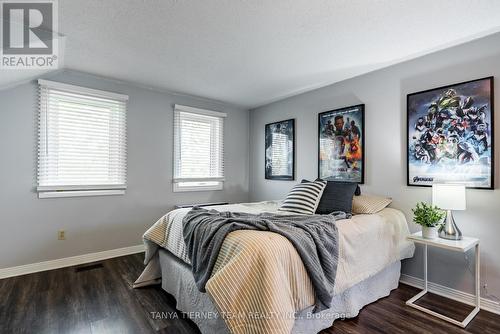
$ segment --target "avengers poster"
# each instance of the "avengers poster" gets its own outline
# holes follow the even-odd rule
[[[324,112],[319,114],[319,155],[318,160],[319,178],[330,181],[338,181],[364,183],[364,105],[355,106]]]
[[[494,152],[493,147],[493,77],[490,77],[416,93],[408,95],[407,101],[408,137],[408,185],[421,186],[430,186],[434,183],[441,183],[445,182],[464,184],[468,187],[474,188],[493,189]]]

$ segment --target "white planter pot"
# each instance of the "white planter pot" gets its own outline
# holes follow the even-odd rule
[[[439,237],[438,232],[438,228],[437,226],[433,227],[429,227],[423,226],[422,229],[422,234],[423,238],[430,239],[436,239]]]

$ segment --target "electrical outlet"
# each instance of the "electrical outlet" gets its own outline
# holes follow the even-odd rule
[[[66,237],[65,230],[59,230],[58,233],[58,240],[66,240]]]

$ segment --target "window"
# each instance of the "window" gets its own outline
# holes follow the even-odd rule
[[[126,188],[126,104],[129,96],[43,80],[39,80],[39,121],[38,162],[38,192],[40,198],[123,194]]]
[[[218,112],[200,109],[179,105],[175,105],[174,116],[174,191],[188,191],[221,190],[223,187],[224,176],[223,155],[223,121],[227,114]]]

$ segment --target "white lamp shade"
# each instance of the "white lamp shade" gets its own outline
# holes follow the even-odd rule
[[[466,210],[466,198],[465,187],[464,185],[450,184],[434,184],[432,187],[432,201],[434,205],[441,209],[446,210]]]

